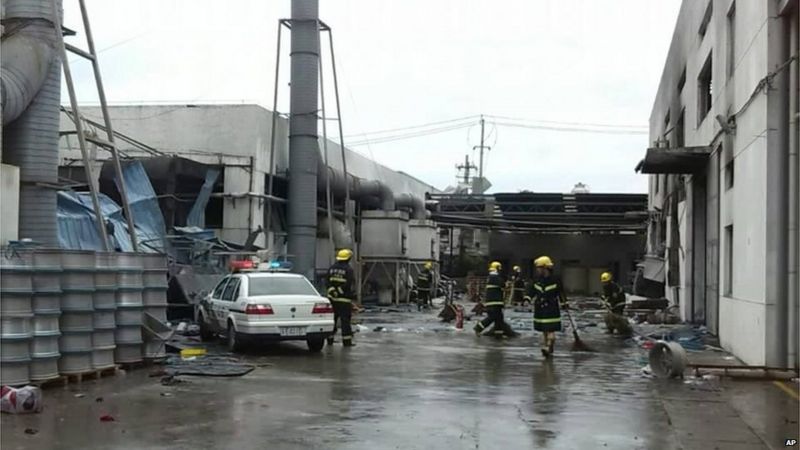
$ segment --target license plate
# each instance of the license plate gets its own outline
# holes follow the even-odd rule
[[[301,336],[305,335],[305,327],[281,327],[280,332],[281,336]]]

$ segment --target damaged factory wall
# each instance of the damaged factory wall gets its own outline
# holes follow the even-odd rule
[[[787,96],[781,85],[781,74],[769,76],[770,72],[782,66],[789,57],[782,49],[786,35],[776,2],[722,1],[683,1],[650,120],[650,139],[653,146],[659,141],[668,143],[670,147],[710,146],[711,153],[706,168],[695,173],[650,175],[650,210],[659,211],[664,207],[665,221],[678,225],[679,252],[665,252],[668,267],[679,267],[680,277],[668,277],[667,297],[679,305],[683,320],[703,323],[719,336],[722,346],[750,365],[781,365],[785,359],[786,338],[782,273],[787,269],[781,263],[780,236],[785,225],[785,205],[779,205],[783,190],[775,181],[782,178],[780,161],[785,151],[785,128],[780,112]],[[650,226],[651,250],[669,242],[671,238]],[[683,196],[676,211],[669,210],[669,196]],[[735,132],[725,131],[722,126],[735,114]],[[772,89],[757,89],[769,77]],[[671,214],[678,214],[678,221],[670,221]]]
[[[265,202],[263,196],[266,190],[271,134],[271,112],[257,105],[122,105],[109,107],[115,130],[141,141],[167,154],[176,155],[206,164],[224,167],[223,226],[217,232],[218,237],[234,242],[244,242],[249,232],[264,225]],[[435,188],[407,174],[392,170],[351,150],[346,150],[348,171],[351,175],[370,180],[382,180],[395,194],[408,193],[424,198],[425,192],[436,192]],[[276,130],[275,175],[285,179],[288,166],[288,120],[279,117]],[[62,167],[71,166],[73,171],[82,165],[75,137],[62,137],[60,145],[60,163]],[[332,167],[341,168],[341,152],[338,144],[328,141],[328,159]],[[150,156],[125,143],[118,140],[119,149],[131,156],[138,157]],[[97,121],[101,115],[98,107],[82,107],[82,112],[90,119]],[[74,130],[74,124],[62,113],[61,120],[61,131]],[[99,150],[96,155],[100,161],[95,169],[97,174],[103,161],[109,157],[107,152]],[[255,242],[261,247],[266,242],[262,233]],[[280,229],[280,219],[273,212],[273,223]],[[280,247],[283,241],[279,238],[276,243]],[[276,182],[276,195],[280,195],[278,187]]]

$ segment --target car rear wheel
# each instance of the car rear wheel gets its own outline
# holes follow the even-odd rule
[[[200,332],[200,336],[202,341],[209,341],[214,338],[214,334],[211,330],[210,325],[208,324],[204,314],[201,312],[199,322]]]
[[[242,346],[241,339],[238,333],[236,332],[232,322],[228,322],[227,335],[227,346],[229,351],[233,352],[237,352],[241,350]]]
[[[320,352],[323,348],[325,343],[324,339],[309,339],[308,341],[307,339],[307,344],[310,351],[314,353]]]

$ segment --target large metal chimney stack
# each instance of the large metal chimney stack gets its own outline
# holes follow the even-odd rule
[[[291,47],[291,78],[289,154],[288,223],[289,228],[288,251],[294,264],[295,270],[313,281],[315,265],[317,221],[317,161],[319,157],[317,117],[318,107],[319,41],[319,5],[318,0],[292,0]]]

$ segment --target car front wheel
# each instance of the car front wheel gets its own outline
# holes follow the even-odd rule
[[[324,339],[309,339],[307,342],[308,347],[311,352],[316,353],[320,352],[323,348],[325,343]]]
[[[241,339],[238,333],[236,332],[232,322],[228,322],[227,335],[227,346],[229,351],[234,352],[239,352],[242,348]]]

